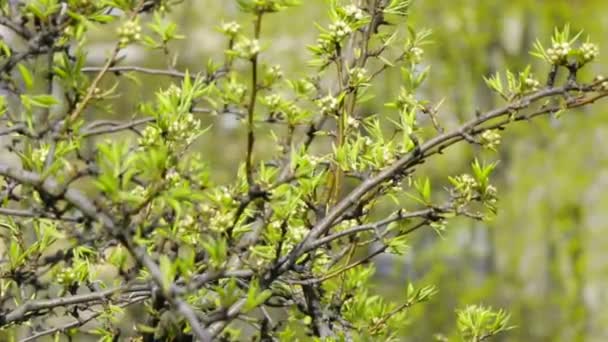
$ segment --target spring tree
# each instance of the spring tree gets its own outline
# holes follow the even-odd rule
[[[431,299],[441,284],[403,284],[402,300],[393,303],[374,291],[370,283],[374,257],[384,253],[407,254],[409,236],[422,228],[442,233],[456,216],[482,221],[497,212],[497,190],[489,179],[498,163],[473,159],[469,173],[452,175],[441,184],[434,184],[416,169],[458,144],[468,144],[492,151],[499,148],[502,131],[517,122],[558,115],[573,108],[587,106],[608,95],[608,83],[600,76],[582,81],[577,73],[598,55],[598,46],[567,27],[555,31],[549,42],[539,40],[532,53],[543,61],[546,69],[509,71],[486,75],[485,84],[503,100],[498,107],[458,114],[465,119],[457,125],[444,123],[441,104],[424,98],[425,80],[431,70],[422,57],[431,32],[406,25],[410,10],[409,0],[328,1],[327,24],[317,25],[317,40],[309,43],[310,59],[298,75],[285,75],[279,64],[270,63],[274,42],[264,40],[264,21],[298,5],[296,0],[236,0],[244,20],[216,22],[225,40],[225,54],[202,63],[198,70],[182,70],[171,42],[183,38],[179,25],[171,20],[171,12],[181,1],[161,0],[40,0],[0,2],[0,23],[9,37],[0,41],[1,129],[5,144],[0,160],[2,245],[0,323],[6,338],[30,341],[43,337],[72,338],[91,333],[108,342],[128,338],[135,341],[236,340],[252,337],[259,340],[397,340],[407,332],[408,309]],[[238,139],[243,157],[226,182],[216,180],[215,173],[222,172],[201,150],[197,139],[216,130],[207,117],[235,116],[244,128]],[[478,305],[465,307],[454,313],[460,335],[441,339],[480,341],[511,328],[506,312]],[[142,74],[172,81],[120,113],[118,121],[105,118],[117,111],[116,100],[130,95],[121,92],[123,82],[137,82]],[[133,45],[165,54],[167,68],[150,68],[125,62]],[[100,66],[89,65],[90,31],[104,29],[112,41]],[[388,73],[399,73],[402,83],[383,107],[370,106],[378,84]]]

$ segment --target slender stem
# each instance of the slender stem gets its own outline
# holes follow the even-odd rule
[[[252,65],[251,90],[250,101],[248,106],[247,121],[247,145],[246,168],[246,172],[247,182],[250,188],[250,189],[254,186],[252,164],[254,143],[255,142],[254,127],[254,118],[258,89],[258,54],[256,53],[251,60]],[[254,37],[256,41],[259,39],[261,31],[262,13],[258,13],[254,22]]]
[[[4,318],[3,324],[6,324],[19,321],[27,317],[30,313],[42,310],[51,309],[59,307],[89,303],[93,301],[104,301],[119,293],[129,291],[129,286],[123,286],[99,292],[89,293],[76,295],[69,297],[62,297],[45,300],[35,300],[29,301],[9,312]]]
[[[110,56],[107,60],[105,64],[100,71],[99,71],[87,90],[87,92],[84,97],[77,105],[75,110],[68,116],[69,122],[72,122],[78,118],[82,113],[88,104],[92,99],[96,89],[104,75],[107,73],[110,67],[115,61],[117,56],[121,49],[120,44],[116,44]]]
[[[48,77],[47,84],[47,94],[52,97],[53,94],[53,88],[54,90],[53,81],[54,75],[53,70],[54,52],[51,48],[48,53],[47,58],[47,79]],[[40,119],[40,124],[44,126],[48,125],[48,119],[50,115],[50,107],[44,110]]]
[[[297,284],[317,284],[322,283],[329,279],[333,278],[347,271],[363,264],[369,261],[369,260],[382,253],[389,247],[387,246],[382,246],[365,257],[357,261],[342,268],[324,276],[320,278],[310,279],[302,281],[292,281],[292,283]]]
[[[340,167],[336,162],[332,166],[333,170],[330,174],[329,187],[329,191],[327,203],[327,210],[336,203],[339,196],[341,186],[341,182],[343,174]],[[338,112],[338,116],[336,120],[337,126],[335,145],[336,145],[336,150],[342,148],[345,140],[345,131],[347,119],[346,117],[347,113],[344,109],[344,103],[342,100]],[[339,90],[339,95],[342,96],[345,88],[344,83],[345,82],[343,73],[344,65],[344,59],[341,48],[337,44],[336,49],[335,63],[337,74]]]
[[[380,327],[386,323],[390,318],[402,311],[411,307],[414,303],[410,301],[406,301],[408,302],[403,303],[385,315],[377,322],[372,326],[368,328],[371,332],[375,332]]]
[[[39,213],[33,210],[24,210],[5,208],[0,208],[0,215],[3,215],[15,217],[36,218],[45,218],[59,221],[72,222],[76,223],[81,222],[81,217],[69,217],[57,216],[53,214],[44,212]]]
[[[109,70],[116,60],[118,54],[122,49],[121,43],[117,43],[114,48],[104,65],[98,73],[88,88],[85,96],[77,105],[75,110],[68,116],[69,122],[72,122],[80,116],[86,107],[93,97],[98,86],[104,76]],[[130,20],[136,17],[143,6],[145,2],[141,0],[136,7],[136,8],[128,17],[129,21]],[[68,124],[64,125],[64,129],[68,128]]]
[[[167,76],[175,78],[185,78],[187,73],[178,71],[165,69],[158,69],[148,68],[137,66],[113,66],[107,68],[106,71],[109,72],[119,73],[124,72],[135,72],[152,75]],[[81,70],[86,73],[102,72],[104,69],[104,67],[85,67]]]
[[[108,123],[102,126],[109,126],[107,127],[88,127],[82,131],[82,137],[88,137],[105,134],[118,132],[129,129],[134,129],[134,127],[148,123],[154,122],[156,118],[149,117],[137,119],[130,122],[120,123]]]
[[[337,142],[337,148],[342,147],[345,142],[349,118],[353,116],[356,104],[358,93],[357,88],[349,90],[350,94],[341,106],[341,113],[338,119]],[[361,56],[352,60],[352,66],[361,68],[365,67],[370,56],[368,52],[369,48],[369,44],[379,17],[382,12],[378,12],[379,0],[373,1],[372,19],[363,33],[362,42],[362,49]],[[343,53],[338,45],[336,62],[338,77],[341,95],[347,88],[350,77],[345,77],[344,72],[349,63],[346,60],[348,53]],[[328,202],[328,207],[336,203],[339,197],[344,175],[342,170],[336,165],[331,185],[331,189],[330,198]],[[356,36],[351,37],[351,48],[355,41]]]

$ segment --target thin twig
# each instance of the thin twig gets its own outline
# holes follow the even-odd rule
[[[250,188],[254,186],[252,165],[253,161],[253,151],[255,139],[254,132],[254,120],[255,108],[257,100],[258,84],[258,52],[251,59],[252,68],[251,87],[250,101],[247,110],[247,144],[246,167],[246,172],[247,182]],[[256,41],[259,40],[261,30],[261,26],[263,14],[259,13],[256,17],[254,24],[254,37]]]
[[[82,326],[103,314],[105,312],[103,311],[95,312],[85,317],[71,322],[62,326],[49,329],[36,333],[30,336],[20,340],[20,342],[25,342],[34,341],[42,337],[53,334],[59,332],[66,332],[71,329]],[[132,299],[125,303],[119,304],[118,307],[124,308],[129,306],[143,301],[149,297],[145,296],[143,297],[137,297]]]

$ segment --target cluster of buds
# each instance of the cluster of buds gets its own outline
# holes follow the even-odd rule
[[[171,98],[180,97],[182,93],[182,89],[178,86],[174,84],[171,84],[168,88],[162,91],[163,94],[168,96]]]
[[[286,241],[288,245],[292,245],[302,240],[308,231],[308,229],[304,226],[292,225],[288,225],[288,228],[286,237]],[[283,220],[274,220],[268,224],[269,235],[273,235],[278,236],[282,235],[282,230]],[[300,215],[306,215],[306,208],[302,205],[296,205],[292,212],[294,214],[291,216]]]
[[[176,187],[181,184],[182,179],[180,175],[176,170],[172,169],[166,173],[166,177],[165,178],[167,181],[170,187]]]
[[[231,79],[226,85],[226,90],[224,94],[224,99],[226,102],[239,103],[242,101],[247,91],[246,86],[240,83],[235,79]]]
[[[70,285],[77,281],[76,280],[75,273],[70,269],[63,269],[57,273],[55,277],[55,281],[59,284],[64,285]]]
[[[500,144],[501,138],[500,133],[499,135],[498,130],[488,129],[490,130],[485,130],[480,136],[480,142],[484,147],[489,149],[495,151],[499,144]]]
[[[234,51],[236,55],[244,59],[252,59],[260,53],[261,49],[258,39],[250,39],[246,38],[239,41],[234,47]]]
[[[403,112],[408,112],[415,108],[419,107],[419,102],[412,93],[408,92],[405,88],[402,88],[398,97],[395,104],[396,108]]]
[[[567,57],[571,50],[570,44],[566,42],[561,43],[555,43],[552,48],[547,49],[547,54],[550,60],[554,64],[559,64],[563,63],[567,61]]]
[[[606,80],[604,76],[600,75],[599,75],[594,78],[594,83],[599,84],[598,86],[601,91],[608,91],[608,80]]]
[[[36,164],[43,165],[49,152],[49,145],[45,144],[37,148],[32,151],[32,157],[31,155],[32,161]]]
[[[236,22],[232,21],[231,22],[223,23],[220,28],[220,31],[224,34],[232,39],[236,37],[239,33],[241,29],[241,25]]]
[[[364,85],[368,80],[367,74],[367,70],[363,68],[361,68],[355,67],[357,68],[350,69],[349,72],[349,85],[354,88]]]
[[[94,12],[96,9],[97,1],[87,0],[73,0],[68,2],[71,11],[72,11],[83,14],[88,14]]]
[[[534,91],[539,89],[540,85],[540,82],[532,77],[530,76],[524,80],[524,86],[526,90],[530,90]]]
[[[184,220],[179,220],[176,225],[178,227],[177,230],[176,235],[181,237],[182,241],[188,245],[194,245],[198,243],[200,238],[196,229],[191,225],[186,225],[181,222]],[[184,276],[189,277],[193,274],[195,270],[189,268],[182,271],[184,272]],[[190,218],[193,216],[189,215],[185,218]]]
[[[322,115],[323,114],[336,114],[337,111],[339,107],[339,102],[336,98],[331,95],[328,95],[318,100],[318,104],[321,110]]]
[[[382,156],[382,163],[380,163],[384,166],[392,164],[396,162],[397,158],[394,151],[391,147],[391,146],[387,144],[383,144],[382,146],[381,144]]]
[[[233,221],[234,220],[233,215],[226,213],[221,213],[217,212],[216,215],[210,217],[209,222],[209,228],[214,231],[219,232],[223,232],[230,226]]]
[[[143,130],[143,131],[138,141],[139,145],[142,146],[153,146],[159,141],[161,134],[158,128],[154,126],[150,125]]]
[[[306,158],[309,163],[314,167],[315,167],[325,162],[324,158],[318,156],[312,155],[306,155]]]
[[[190,143],[197,134],[200,128],[200,120],[194,118],[194,117],[191,113],[187,113],[178,117],[177,119],[170,124],[168,130],[169,138],[175,141],[182,142]]]
[[[360,121],[357,119],[351,116],[348,116],[347,121],[347,123],[348,127],[357,128],[360,126]]]
[[[463,174],[450,179],[454,187],[456,200],[459,205],[464,205],[471,201],[478,187],[478,183],[475,178],[468,174]]]
[[[323,37],[319,37],[316,42],[316,47],[313,48],[317,49],[318,46],[318,49],[323,53],[328,55],[334,52],[335,50],[335,43],[330,40]]]
[[[317,275],[324,274],[326,268],[332,261],[332,259],[325,250],[321,249],[316,249],[312,265],[312,269],[313,273]]]
[[[482,194],[482,201],[492,206],[497,203],[497,189],[492,185],[488,185],[484,190]]]
[[[268,95],[263,98],[263,103],[267,105],[272,111],[276,111],[281,105],[282,104],[282,100],[280,96],[276,94],[270,94],[272,95]]]
[[[410,50],[410,58],[411,62],[415,64],[420,63],[420,62],[422,59],[424,52],[424,51],[422,48],[418,47],[412,47]]]
[[[279,79],[283,77],[283,72],[280,65],[274,65],[268,68],[268,75],[275,79]]]
[[[215,215],[217,212],[217,210],[210,205],[206,203],[204,203],[200,205],[199,210],[201,214],[207,216],[205,217],[210,217]]]
[[[304,112],[303,110],[294,103],[292,102],[288,102],[284,104],[283,109],[284,112],[290,122],[293,123],[298,120],[298,117],[301,117]]]
[[[288,233],[287,236],[289,240],[295,244],[296,243],[300,241],[302,241],[309,231],[304,225],[300,226],[295,226],[289,225],[288,229]],[[297,206],[294,211],[298,214],[303,216],[306,212],[306,209],[302,206]]]
[[[119,28],[118,28],[117,32],[120,38],[119,42],[122,47],[124,47],[133,42],[137,41],[141,39],[141,27],[136,20],[130,20],[125,23]]]
[[[223,207],[232,207],[238,205],[238,201],[235,198],[235,196],[229,187],[225,186],[220,186],[222,187],[217,188],[216,192],[214,195],[214,200],[218,203]]]
[[[316,42],[316,45],[309,48],[316,54],[327,57],[335,53],[337,48],[341,42],[351,34],[353,30],[351,26],[345,20],[339,20],[331,24],[330,24],[327,31],[320,35]]]
[[[339,232],[345,231],[351,228],[355,227],[359,225],[357,221],[358,220],[350,219],[349,220],[345,220],[341,222],[332,228],[334,231]]]
[[[362,20],[366,18],[366,14],[365,13],[362,9],[355,5],[352,4],[345,7],[344,6],[344,11],[346,18],[352,21],[358,21]]]
[[[129,196],[130,195],[133,197],[138,198],[142,200],[148,195],[148,189],[140,185],[136,185],[136,186],[132,188],[129,192]]]
[[[278,81],[282,79],[284,75],[280,65],[273,65],[271,66],[265,66],[265,72],[263,80],[263,86],[266,88],[270,88]]]
[[[364,147],[369,148],[372,146],[373,146],[374,142],[368,135],[362,137]]]
[[[80,280],[85,279],[89,277],[89,271],[86,263],[82,262],[75,267],[63,267],[56,270],[55,277],[56,281],[60,284],[67,287],[72,285]]]
[[[340,42],[353,32],[350,26],[345,22],[341,20],[329,25],[329,29],[332,40],[336,43]]]
[[[599,49],[597,45],[592,43],[583,43],[580,49],[584,62],[589,62],[596,58],[599,54]]]

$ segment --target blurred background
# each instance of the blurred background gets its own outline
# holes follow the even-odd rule
[[[544,118],[526,123],[512,125],[504,136],[498,155],[487,155],[488,160],[501,160],[494,179],[499,191],[499,213],[492,222],[452,221],[444,235],[440,237],[431,230],[418,232],[412,238],[412,248],[405,257],[385,257],[377,260],[376,290],[396,299],[402,297],[404,285],[410,281],[420,285],[436,284],[440,291],[433,301],[411,310],[411,326],[404,341],[430,341],[436,333],[451,335],[455,328],[455,308],[478,303],[504,308],[511,312],[515,329],[500,338],[505,341],[608,341],[608,151],[608,103],[599,103],[582,111],[565,113],[559,120]],[[409,23],[417,29],[431,28],[433,44],[426,46],[424,60],[433,68],[421,95],[435,102],[445,99],[438,118],[449,126],[473,117],[476,109],[487,110],[502,103],[485,88],[482,77],[507,68],[517,71],[532,63],[537,77],[544,82],[548,69],[528,53],[537,37],[547,46],[553,29],[569,22],[574,31],[584,30],[604,51],[608,50],[608,3],[604,0],[523,0],[501,1],[475,0],[425,0],[414,2]],[[302,76],[313,70],[305,64],[310,57],[305,45],[314,43],[318,32],[312,22],[327,23],[326,2],[321,0],[303,0],[302,5],[278,15],[269,16],[264,23],[262,44],[268,51],[262,57],[268,64],[281,63],[287,78]],[[241,18],[233,1],[190,0],[175,8],[172,14],[186,39],[173,43],[174,51],[179,51],[177,68],[203,71],[209,57],[221,61],[226,42],[216,29],[222,22]],[[213,175],[220,183],[234,178],[235,165],[243,157],[243,126],[231,117],[209,118],[215,127],[200,140],[200,150],[219,171]],[[441,184],[448,176],[466,172],[472,159],[481,152],[474,147],[461,146],[434,160],[421,171]],[[142,75],[142,82],[125,84],[115,107],[115,115],[126,118],[135,106],[172,80]],[[398,91],[400,78],[397,70],[377,83],[376,97],[365,109],[371,112],[385,112],[383,103]],[[167,56],[134,46],[123,63],[166,68]],[[101,64],[115,37],[100,31],[89,55],[91,65]],[[599,59],[580,76],[587,80],[601,71],[608,73],[608,53],[600,54]],[[260,147],[260,153],[271,147],[270,142]]]

